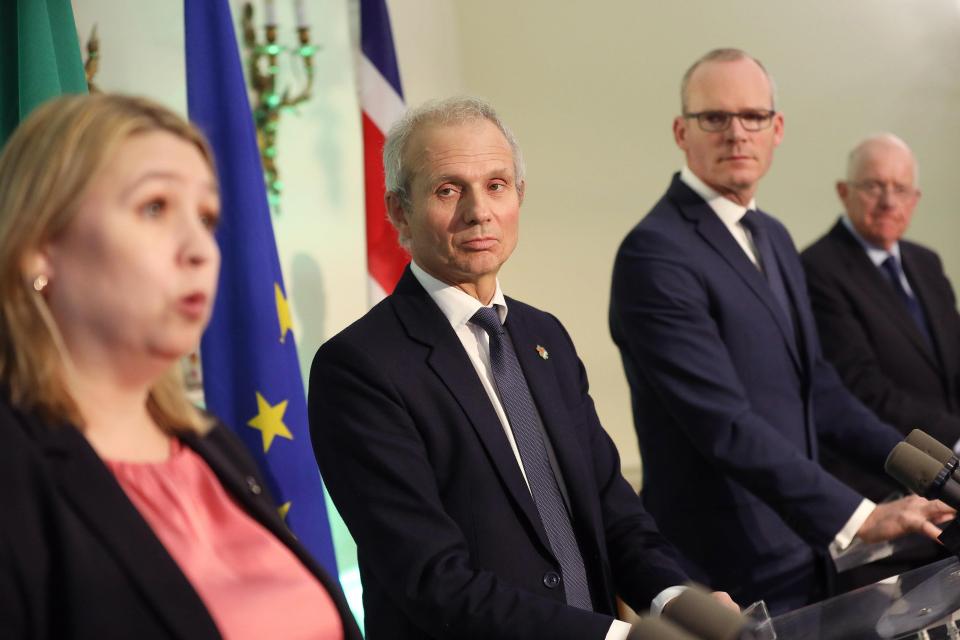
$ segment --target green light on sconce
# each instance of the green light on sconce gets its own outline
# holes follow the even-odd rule
[[[282,111],[292,109],[312,98],[313,78],[313,56],[319,48],[310,43],[310,32],[307,24],[302,0],[295,1],[297,45],[288,47],[277,42],[278,31],[273,0],[267,0],[265,7],[264,42],[258,42],[252,4],[248,2],[243,5],[242,24],[244,45],[248,55],[248,78],[254,93],[253,112],[270,206],[273,214],[279,214],[281,194],[283,186],[276,163],[278,154],[276,140]],[[282,91],[277,91],[277,79],[279,72],[278,57],[286,51],[303,66],[306,80],[301,90],[295,93],[288,88]]]

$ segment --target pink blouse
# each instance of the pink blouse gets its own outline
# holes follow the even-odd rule
[[[203,601],[222,635],[227,640],[274,638],[343,640],[342,623],[333,601],[323,586],[284,544],[237,505],[202,458],[174,438],[169,460],[158,463],[135,463],[106,461],[127,495],[158,537]]]

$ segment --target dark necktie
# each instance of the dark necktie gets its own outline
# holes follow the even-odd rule
[[[881,265],[891,283],[926,342],[932,349],[932,341],[922,308],[916,298],[906,291],[902,283],[901,278],[901,268],[899,262],[895,256],[889,255]]]
[[[541,421],[509,336],[505,332],[495,308],[482,307],[471,317],[471,322],[484,330],[488,334],[491,366],[500,397],[514,436],[532,496],[554,554],[559,562],[565,587],[566,600],[569,605],[592,611],[591,599],[582,557],[554,472],[548,457]]]
[[[774,251],[760,213],[754,210],[748,210],[741,219],[741,223],[750,231],[754,244],[759,254],[760,267],[774,296],[782,308],[792,335],[793,331],[792,310],[789,298]]]

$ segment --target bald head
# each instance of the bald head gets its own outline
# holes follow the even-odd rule
[[[763,73],[769,83],[770,101],[770,108],[775,110],[776,96],[775,82],[760,60],[737,48],[719,48],[710,51],[699,58],[687,69],[681,80],[681,110],[684,114],[689,111],[689,87],[693,76],[698,69],[707,63],[726,62],[737,62],[745,59],[752,60]]]
[[[889,251],[907,230],[920,194],[916,187],[917,163],[913,153],[905,142],[893,134],[884,133],[870,136],[859,143],[849,154],[846,180],[837,183],[837,192],[852,224],[862,238],[877,247]]]
[[[847,170],[846,174],[847,180],[852,182],[858,180],[858,174],[862,171],[863,165],[876,156],[900,156],[908,158],[913,168],[913,178],[914,186],[918,179],[918,165],[912,150],[902,139],[891,133],[878,133],[867,137],[858,143],[848,155]]]

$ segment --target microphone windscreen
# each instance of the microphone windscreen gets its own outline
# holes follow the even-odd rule
[[[906,437],[905,441],[945,465],[954,457],[953,451],[936,439],[919,429],[915,429]]]
[[[663,615],[671,620],[694,636],[703,640],[738,640],[749,622],[745,617],[720,603],[708,593],[698,588],[687,588],[665,607]]]
[[[632,629],[626,640],[701,640],[688,633],[669,621],[659,618],[652,618],[648,617],[640,620],[632,625]]]
[[[901,442],[895,446],[887,458],[884,468],[888,474],[907,488],[917,494],[922,496],[926,495],[937,476],[943,468],[943,464],[907,442]]]

